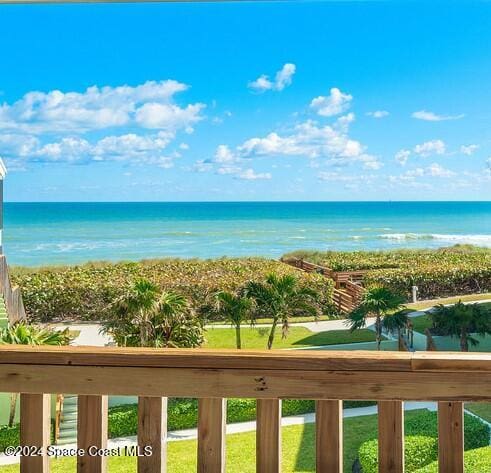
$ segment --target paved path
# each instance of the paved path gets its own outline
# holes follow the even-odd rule
[[[283,427],[295,425],[300,425],[315,422],[315,412],[302,415],[283,417],[281,422]],[[344,409],[342,417],[347,418],[373,415],[377,413],[377,405],[355,408]],[[256,430],[256,421],[250,421],[248,422],[235,423],[226,425],[226,434],[232,434],[250,432]],[[192,440],[197,438],[197,429],[189,429],[169,432],[167,438],[168,442],[188,440]],[[108,448],[115,448],[136,445],[136,436],[131,436],[112,439],[108,440]],[[436,410],[436,402],[406,402],[404,405],[406,411],[420,409]],[[0,454],[0,466],[3,465],[15,464],[19,462],[19,456],[7,456],[4,454]],[[63,450],[76,448],[76,444],[68,444],[59,447],[60,456],[62,456]]]

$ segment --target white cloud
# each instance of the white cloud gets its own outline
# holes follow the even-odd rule
[[[411,154],[411,152],[409,150],[405,149],[400,149],[395,155],[395,160],[400,164],[404,166],[407,162]]]
[[[82,133],[93,130],[136,125],[151,128],[174,130],[191,126],[202,118],[199,114],[205,105],[198,103],[188,105],[182,108],[174,103],[175,94],[187,90],[189,86],[173,80],[160,81],[162,82],[148,81],[138,86],[100,87],[96,86],[90,87],[83,92],[64,92],[57,90],[46,92],[33,91],[27,93],[19,100],[11,104],[3,103],[0,107],[0,132],[21,132],[30,134],[51,133]]]
[[[433,140],[419,144],[414,147],[414,152],[419,155],[423,157],[427,157],[433,155],[441,155],[445,153],[446,149],[445,143],[441,140],[437,139],[438,140]]]
[[[479,146],[475,144],[472,144],[468,145],[463,145],[460,147],[460,151],[462,154],[470,156],[471,155],[479,148]]]
[[[456,115],[440,115],[430,111],[420,110],[422,111],[417,111],[412,113],[412,117],[420,120],[429,121],[438,121],[457,120],[462,118],[466,115],[462,114]]]
[[[174,159],[178,157],[178,153],[164,153],[165,150],[174,137],[172,132],[161,131],[151,135],[138,135],[133,133],[107,136],[92,143],[86,139],[76,136],[64,137],[57,141],[50,142],[42,145],[37,140],[35,146],[31,146],[26,154],[16,153],[10,158],[14,162],[26,162],[30,161],[41,162],[57,162],[82,164],[97,161],[125,161],[135,164],[151,164],[161,167],[171,167]],[[2,142],[0,137],[0,147]]]
[[[335,87],[330,89],[330,95],[326,96],[319,96],[313,99],[310,105],[319,115],[327,117],[337,115],[344,112],[349,109],[353,97],[340,91],[340,89]]]
[[[398,176],[391,176],[391,182],[406,181],[414,181],[420,178],[430,177],[443,178],[447,178],[452,177],[456,175],[456,173],[450,170],[443,167],[439,163],[434,163],[429,166],[425,167],[420,167],[409,170],[402,174]]]
[[[276,74],[274,80],[271,80],[268,75],[263,74],[256,79],[248,84],[248,87],[257,92],[264,92],[270,90],[277,91],[281,91],[288,86],[291,85],[293,76],[296,72],[296,68],[295,64],[290,63],[286,63]]]
[[[236,178],[244,180],[267,180],[271,179],[272,175],[269,173],[256,173],[253,169],[249,168],[245,170],[236,175]]]
[[[385,110],[377,110],[375,111],[370,111],[365,114],[373,118],[383,118],[388,116],[389,114],[389,112]]]
[[[202,104],[193,104],[187,105],[184,109],[174,104],[148,103],[141,106],[135,113],[135,120],[137,124],[145,128],[154,129],[164,129],[168,130],[179,129],[184,129],[187,133],[192,132],[192,125],[201,120],[200,113],[205,106]]]
[[[236,158],[230,149],[227,145],[219,145],[216,150],[214,162],[222,164],[225,163],[232,163],[236,161]]]

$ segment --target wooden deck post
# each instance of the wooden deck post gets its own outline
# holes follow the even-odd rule
[[[378,403],[378,423],[379,427],[378,448],[379,472],[384,473],[404,473],[404,419],[403,402],[399,401],[382,401]]]
[[[316,402],[316,473],[343,473],[343,402],[336,400],[322,400]]]
[[[78,423],[77,440],[78,448],[84,450],[85,454],[77,457],[77,473],[106,473],[107,469],[107,457],[102,455],[89,455],[89,448],[93,454],[95,449],[102,449],[107,448],[108,426],[107,424],[108,420],[107,412],[108,408],[108,397],[100,395],[78,395]]]
[[[166,473],[167,449],[167,398],[157,397],[139,397],[138,402],[138,444],[139,450],[138,465],[138,473]],[[147,455],[147,449],[151,449],[151,454]]]
[[[463,416],[463,402],[438,402],[438,439],[439,461],[439,472],[444,473],[464,473],[464,453]]]
[[[20,461],[20,473],[47,473],[50,471],[49,464],[49,458],[45,452],[50,442],[50,425],[51,417],[50,413],[51,405],[51,396],[48,394],[29,394],[21,393],[20,398],[20,445],[28,447],[35,447],[41,449],[44,454],[38,457],[33,451],[31,456],[21,456]]]
[[[256,406],[257,427],[256,436],[256,473],[281,473],[281,400],[277,399],[258,399]]]
[[[197,469],[198,473],[225,473],[225,439],[226,417],[226,400],[221,398],[203,398],[198,400],[198,464]]]

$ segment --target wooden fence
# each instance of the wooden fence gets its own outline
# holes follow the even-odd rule
[[[107,395],[139,395],[138,444],[142,447],[152,447],[151,455],[138,457],[138,472],[163,473],[166,467],[166,397],[199,398],[197,472],[223,473],[225,469],[225,440],[226,398],[257,398],[256,471],[260,473],[279,473],[281,469],[281,399],[316,399],[316,472],[342,473],[343,431],[342,400],[378,400],[379,472],[404,472],[403,400],[438,401],[439,469],[440,473],[463,473],[463,401],[491,400],[491,354],[430,352],[426,353],[391,352],[269,351],[66,347],[38,347],[0,346],[0,392],[21,392],[21,445],[47,449],[50,441],[50,393],[65,392],[78,393],[78,448],[85,452],[90,448],[104,448],[107,444]],[[77,462],[77,473],[101,473],[106,471],[106,456],[79,455]],[[50,465],[47,456],[21,456],[21,473],[48,473]]]

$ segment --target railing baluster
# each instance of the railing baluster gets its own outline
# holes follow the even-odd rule
[[[26,394],[22,393],[20,396],[20,444],[25,447],[32,447],[36,449],[42,449],[43,455],[40,456],[36,455],[37,451],[31,451],[31,455],[21,456],[20,461],[20,473],[49,473],[49,458],[45,452],[50,442],[50,410],[51,406],[50,401],[51,398],[49,394]]]
[[[257,412],[256,416],[257,420],[256,443],[256,473],[279,473],[281,470],[281,400],[275,399],[257,399]]]
[[[78,448],[84,450],[86,454],[77,457],[77,473],[105,473],[107,470],[107,456],[93,455],[94,449],[107,448],[107,440],[108,434],[107,423],[108,397],[99,395],[78,395],[78,419],[77,440]]]
[[[404,473],[404,425],[403,402],[399,401],[382,401],[378,403],[378,424],[379,428],[378,441],[378,450],[379,472],[384,473]]]
[[[139,397],[138,402],[138,446],[140,450],[138,460],[138,473],[166,473],[167,442],[166,440],[167,432],[167,398],[157,397]],[[151,448],[151,454],[147,456],[146,449]]]
[[[439,461],[439,472],[450,473],[464,473],[464,443],[463,424],[464,420],[463,415],[463,402],[438,402],[438,427]]]
[[[342,401],[332,400],[316,401],[316,473],[343,473],[343,408]]]
[[[204,398],[199,400],[198,413],[198,473],[225,473],[225,438],[226,416],[226,400],[221,398]]]

